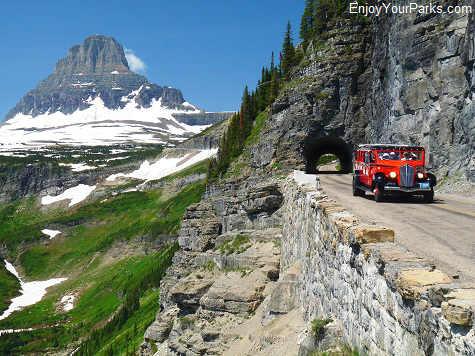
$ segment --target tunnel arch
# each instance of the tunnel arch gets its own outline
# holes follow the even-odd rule
[[[333,154],[339,159],[341,167],[339,173],[351,173],[353,169],[353,150],[349,144],[339,137],[326,136],[324,137],[320,137],[309,140],[306,145],[304,151],[304,156],[306,163],[306,173],[313,174],[317,173],[317,162],[320,157],[326,154]]]

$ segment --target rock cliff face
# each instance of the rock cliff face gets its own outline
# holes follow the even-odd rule
[[[251,153],[250,165],[257,170],[265,169],[278,163],[282,169],[307,169],[307,171],[315,171],[317,158],[324,153],[334,153],[340,158],[344,170],[351,171],[352,148],[365,140],[367,126],[369,121],[370,103],[366,95],[370,87],[371,41],[370,26],[365,22],[342,20],[334,23],[333,29],[325,34],[321,42],[314,42],[309,47],[310,54],[301,62],[305,63],[293,72],[291,82],[284,85],[284,89],[271,108],[271,115],[267,129],[261,136],[260,144]]]
[[[373,28],[372,89],[372,105],[370,121],[370,133],[366,138],[371,141],[398,142],[421,144],[429,151],[429,165],[439,170],[441,174],[460,172],[475,180],[475,162],[474,158],[475,140],[475,107],[473,103],[474,88],[474,15],[455,15],[443,14],[431,16],[409,15],[402,16],[393,15],[374,20]],[[446,6],[449,1],[442,1]]]
[[[277,163],[284,169],[301,169],[315,173],[315,162],[321,154],[332,153],[339,157],[343,171],[350,172],[353,153],[358,143],[390,143],[423,145],[427,152],[427,166],[441,176],[459,174],[475,181],[475,156],[474,55],[475,22],[474,14],[444,14],[424,15],[414,14],[391,14],[366,21],[339,19],[330,26],[331,30],[324,34],[321,39],[310,44],[307,50],[307,56],[293,72],[291,82],[284,85],[284,89],[272,107],[268,127],[261,136],[260,144],[251,154],[250,164],[254,169],[265,171]],[[441,1],[442,6],[449,5],[449,1]]]

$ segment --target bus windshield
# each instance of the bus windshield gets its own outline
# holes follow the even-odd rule
[[[378,160],[400,160],[400,154],[399,152],[391,151],[378,151]]]
[[[402,152],[394,151],[378,151],[378,160],[421,160],[422,158],[422,152],[406,151]]]

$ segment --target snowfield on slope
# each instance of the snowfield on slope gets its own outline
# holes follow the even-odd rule
[[[201,132],[211,125],[187,125],[176,120],[171,114],[178,113],[200,113],[198,109],[189,103],[185,103],[188,110],[172,110],[161,105],[161,98],[157,100],[153,99],[150,108],[137,108],[137,104],[134,99],[140,89],[122,98],[122,102],[126,103],[125,108],[113,110],[106,107],[100,96],[91,101],[91,97],[86,101],[90,106],[84,110],[78,110],[71,114],[65,114],[59,111],[36,116],[19,114],[4,123],[0,127],[0,151],[52,145],[56,144],[93,146],[132,142],[155,143],[153,144],[167,143],[165,138],[179,142],[194,134]]]
[[[96,187],[97,186],[91,186],[80,184],[78,186],[65,190],[63,193],[57,196],[52,196],[48,195],[42,198],[41,204],[47,205],[63,200],[68,199],[70,200],[69,207],[77,204],[81,202],[89,196]]]
[[[93,170],[98,168],[94,166],[90,166],[84,163],[79,163],[75,164],[69,163],[59,163],[59,167],[60,166],[70,167],[73,172],[80,172],[88,170]]]
[[[6,261],[5,260],[5,265],[8,271],[12,273],[20,282],[21,290],[21,295],[12,299],[9,308],[0,316],[0,320],[7,318],[11,314],[16,311],[20,310],[27,306],[33,305],[40,301],[46,293],[46,289],[52,286],[60,283],[68,279],[66,278],[57,278],[44,281],[23,282],[13,265]]]
[[[106,180],[109,181],[113,181],[120,177],[125,177],[141,179],[147,181],[159,179],[171,174],[175,173],[213,156],[217,153],[217,149],[212,149],[208,150],[204,150],[193,152],[177,158],[165,157],[160,158],[157,162],[151,164],[148,160],[144,161],[140,167],[140,168],[128,174],[120,173],[109,176]]]
[[[46,235],[50,236],[50,239],[52,239],[56,236],[61,233],[61,231],[55,230],[44,229],[40,231]]]

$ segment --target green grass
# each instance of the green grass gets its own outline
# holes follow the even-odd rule
[[[41,213],[35,205],[35,198],[30,198],[23,201],[18,201],[8,204],[3,205],[0,209],[0,240],[13,257],[16,257],[17,248],[20,244],[23,245],[36,242],[42,239],[45,235],[40,231],[43,224],[47,221],[48,217],[45,213]]]
[[[335,167],[336,172],[337,171],[341,170],[341,165],[339,160],[335,155],[331,154],[326,154],[319,157],[319,159],[317,161],[317,167],[320,167],[321,165],[325,165],[330,163],[334,161],[337,161],[337,163]]]
[[[8,301],[12,298],[19,295],[20,285],[19,281],[13,274],[8,271],[3,263],[0,263],[0,314],[2,314],[4,310],[8,308],[9,303]]]
[[[53,287],[51,292],[42,301],[19,312],[0,322],[0,329],[11,328],[16,329],[35,326],[50,325],[60,325],[56,328],[48,328],[31,332],[27,338],[18,338],[16,334],[9,334],[0,336],[0,352],[6,349],[10,350],[43,352],[78,341],[80,336],[88,335],[93,328],[107,320],[119,307],[123,303],[128,292],[139,287],[139,282],[146,280],[150,274],[161,262],[165,253],[175,246],[147,256],[134,256],[123,259],[109,265],[100,267],[100,261],[91,264],[81,275]],[[140,307],[126,323],[112,335],[110,340],[122,341],[130,332],[130,328],[141,331],[134,336],[135,344],[139,345],[142,341],[143,331],[153,320],[158,308],[158,289],[145,286],[143,295],[140,301]],[[56,304],[68,291],[81,290],[86,288],[75,302],[75,306],[69,313],[57,309]]]
[[[161,191],[157,190],[130,192],[110,197],[103,203],[96,201],[76,209],[57,212],[42,213],[32,202],[16,202],[8,205],[0,211],[0,215],[5,217],[0,222],[0,240],[10,251],[13,257],[20,253],[19,261],[27,277],[35,279],[42,279],[65,274],[69,275],[86,266],[97,253],[103,253],[112,247],[116,242],[143,239],[154,241],[162,237],[176,234],[187,206],[200,200],[205,188],[204,182],[197,182],[186,187],[174,196],[165,201],[160,201]],[[50,241],[40,231],[49,224],[63,226],[61,236]],[[37,245],[44,240],[48,241],[47,245]],[[204,167],[195,167],[196,170]]]
[[[141,342],[145,328],[154,320],[158,306],[158,290],[149,286],[151,279],[150,274],[159,263],[161,252],[153,252],[158,241],[176,234],[187,206],[200,200],[205,188],[205,183],[200,181],[185,187],[169,199],[163,200],[160,189],[115,194],[104,199],[104,195],[78,208],[58,210],[48,209],[40,211],[33,198],[0,206],[0,240],[10,255],[7,260],[18,259],[20,272],[25,278],[36,280],[69,276],[68,280],[50,288],[45,298],[38,303],[11,315],[0,322],[0,329],[19,329],[36,326],[42,329],[16,334],[0,335],[0,354],[11,353],[23,354],[28,352],[39,353],[62,350],[68,345],[78,345],[93,329],[100,328],[118,311],[131,291],[140,291],[140,307],[131,314],[128,319],[101,341],[102,348],[96,354],[123,354],[127,351],[137,350]],[[0,286],[5,285],[0,291],[3,302],[18,290],[17,280],[10,277],[4,269],[0,269]],[[73,309],[68,312],[63,311],[59,303],[62,297],[72,293],[76,296]],[[51,240],[40,231],[50,225],[63,232]],[[203,171],[203,164],[190,167],[186,173]],[[124,257],[119,243],[128,247],[130,256]],[[139,249],[134,254],[134,245]],[[6,302],[0,306],[8,307]]]
[[[259,138],[259,136],[263,128],[264,128],[268,118],[268,116],[266,112],[261,112],[256,118],[254,122],[254,124],[250,134],[247,138],[244,146],[250,146],[256,144]]]
[[[315,319],[311,322],[312,332],[314,336],[318,339],[322,337],[323,335],[325,326],[333,321],[333,319],[329,318],[325,318],[327,319]]]
[[[159,305],[157,302],[159,298],[159,289],[149,290],[140,301],[140,309],[132,315],[121,328],[121,329],[110,335],[109,341],[103,345],[100,349],[96,351],[96,355],[121,354],[125,354],[128,352],[137,351],[144,340],[144,334],[149,325],[155,320],[155,316],[158,311]],[[108,352],[112,349],[112,353]]]
[[[231,241],[225,243],[219,247],[221,254],[229,255],[233,253],[239,254],[242,253],[248,249],[251,245],[249,244],[250,240],[250,236],[239,234]]]
[[[208,165],[208,160],[205,160],[189,167],[184,170],[178,172],[167,176],[162,178],[156,181],[169,182],[181,178],[183,178],[190,175],[205,174],[207,173]],[[152,184],[155,181],[151,181]]]

